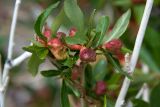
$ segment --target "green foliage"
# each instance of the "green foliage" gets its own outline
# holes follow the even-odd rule
[[[94,43],[93,46],[94,48],[100,46],[98,45],[102,45],[102,42],[106,32],[109,27],[109,18],[106,16],[102,16],[99,21],[97,26],[96,27],[96,32],[98,32],[98,35],[95,36],[93,43]]]
[[[150,107],[148,103],[140,99],[134,99],[133,101],[132,99],[133,105],[133,107]]]
[[[105,94],[104,96],[104,102],[103,107],[107,107],[107,99]]]
[[[68,90],[67,86],[65,82],[65,81],[64,79],[62,83],[61,94],[61,107],[70,107],[69,101],[68,98]]]
[[[103,80],[107,73],[107,63],[106,59],[100,59],[95,66],[92,74],[95,80],[98,81]]]
[[[156,85],[158,86],[155,86],[151,92],[150,97],[150,107],[159,107],[160,103],[159,99],[160,97],[160,84]]]
[[[32,53],[38,56],[40,60],[41,59],[45,59],[48,54],[48,52],[49,52],[47,48],[43,47],[39,47],[35,45],[30,46],[22,48],[24,49],[24,50]]]
[[[120,74],[121,73],[126,76],[130,79],[132,79],[132,77],[126,72],[122,70],[120,65],[118,61],[110,54],[105,54],[109,61],[112,66],[113,64],[113,66],[116,72],[117,70]]]
[[[133,7],[133,11],[135,15],[134,16],[135,18],[138,23],[139,24],[140,24],[143,14],[145,6],[144,4],[140,5],[136,5]]]
[[[80,97],[80,93],[78,89],[72,84],[71,83],[71,82],[67,80],[65,81],[68,88],[72,91],[75,96],[79,98]]]
[[[75,0],[65,0],[64,3],[64,10],[66,15],[72,23],[72,24],[78,28],[78,32],[79,30],[82,34],[82,32],[84,29],[84,18],[83,13],[77,4],[77,1]]]
[[[34,76],[36,76],[37,72],[38,74],[38,69],[40,64],[43,63],[44,60],[39,58],[36,54],[33,53],[30,59],[29,60],[28,65],[28,69],[30,73]]]
[[[140,58],[151,68],[149,69],[153,69],[152,70],[157,72],[160,71],[160,69],[157,65],[153,59],[153,58],[149,51],[144,47],[142,47],[141,50],[140,54]]]
[[[45,77],[50,77],[57,76],[61,74],[61,71],[57,70],[47,70],[45,71],[41,71],[41,74]]]
[[[36,33],[41,39],[46,40],[45,36],[42,34],[42,30],[43,26],[44,25],[46,20],[53,10],[55,8],[58,6],[59,2],[56,3],[50,6],[45,10],[44,9],[44,13],[43,11],[40,16],[37,18],[34,28]]]
[[[76,35],[73,37],[66,37],[64,38],[66,43],[69,44],[73,44],[71,45],[76,44],[85,44],[87,42],[85,37],[84,37],[80,35]]]
[[[114,39],[118,39],[121,35],[122,37],[122,35],[125,31],[126,30],[129,23],[129,20],[131,15],[131,11],[129,10],[125,13],[119,18],[111,32],[110,31],[109,35],[104,38],[104,41],[107,42],[108,42]]]

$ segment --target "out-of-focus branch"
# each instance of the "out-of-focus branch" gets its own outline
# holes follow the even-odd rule
[[[13,53],[14,39],[15,30],[16,28],[17,18],[19,7],[21,3],[21,0],[16,0],[15,7],[14,9],[12,22],[10,32],[9,38],[8,53],[6,62],[5,62],[3,71],[0,78],[0,84],[1,82],[0,91],[0,107],[4,107],[5,105],[4,106],[5,102],[5,93],[6,87],[8,83],[9,78],[8,74],[11,67],[11,62]]]
[[[153,4],[153,0],[147,0],[146,5],[142,19],[141,23],[137,36],[133,52],[130,63],[130,69],[132,70],[128,71],[132,74],[133,74],[138,58],[140,50],[144,36],[145,32],[147,26],[151,11]],[[130,81],[126,76],[125,79],[123,83],[122,87],[120,91],[120,93],[117,99],[115,107],[122,107],[122,106],[125,101],[126,100],[124,100],[128,90],[130,83]]]

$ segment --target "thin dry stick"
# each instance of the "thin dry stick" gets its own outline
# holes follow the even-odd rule
[[[7,85],[9,77],[8,78],[8,73],[11,65],[11,61],[13,52],[14,39],[15,27],[16,29],[17,16],[19,8],[21,1],[22,0],[16,0],[15,6],[13,14],[13,18],[11,26],[10,34],[9,43],[8,50],[7,61],[5,63],[3,71],[2,76],[0,79],[0,80],[2,84],[0,88],[2,89],[0,92],[0,106],[3,107],[4,107],[5,99],[5,89]]]
[[[130,65],[131,71],[130,69],[129,73],[133,73],[137,62],[140,50],[144,36],[145,32],[147,26],[151,11],[153,4],[153,0],[147,0],[146,6],[144,12],[141,23],[137,36],[133,52],[130,63]],[[122,104],[123,106],[125,100],[124,100],[130,84],[130,80],[126,77],[125,77],[122,87],[120,91],[120,93],[118,97],[116,102],[115,107],[122,107]]]

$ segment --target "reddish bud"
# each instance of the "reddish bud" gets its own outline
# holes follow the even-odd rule
[[[57,49],[63,46],[63,45],[60,39],[56,38],[51,39],[50,41],[48,41],[47,45],[53,47],[51,48]]]
[[[57,38],[61,39],[64,35],[65,38],[66,34],[62,32],[57,32]]]
[[[125,62],[125,58],[123,53],[119,51],[118,50],[115,54],[121,65],[124,65]]]
[[[97,95],[102,95],[106,93],[106,83],[103,81],[98,81],[96,84],[95,91]]]
[[[68,47],[72,50],[81,50],[83,47],[84,46],[78,45],[68,45]]]
[[[73,37],[73,35],[74,37],[77,31],[77,29],[75,28],[71,28],[69,32],[69,36]]]
[[[88,62],[92,62],[96,61],[96,52],[94,50],[87,48],[83,49],[82,50],[81,48],[80,53],[79,55],[81,60],[84,61]]]
[[[115,39],[113,40],[112,40],[106,43],[104,47],[109,50],[111,51],[115,51],[121,49],[122,45],[122,43],[119,39]]]
[[[80,76],[80,68],[78,66],[74,66],[72,70],[72,72],[71,76],[72,80],[77,80]]]
[[[49,40],[51,37],[52,33],[51,29],[47,28],[45,28],[44,33],[43,33],[45,37]]]

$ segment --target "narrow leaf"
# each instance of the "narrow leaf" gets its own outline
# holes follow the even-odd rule
[[[103,107],[107,107],[107,98],[106,97],[108,96],[104,95],[104,102]]]
[[[68,44],[85,44],[86,42],[86,38],[82,37],[81,37],[78,35],[77,35],[73,37],[65,37],[65,42]]]
[[[109,35],[104,38],[104,41],[107,42],[108,42],[114,39],[118,39],[121,35],[122,37],[122,35],[126,30],[129,23],[129,20],[131,15],[131,11],[129,10],[119,18],[115,25],[113,29],[109,34]]]
[[[67,86],[64,80],[62,82],[61,95],[61,107],[70,107],[69,101],[68,98],[68,93],[67,89],[68,91]]]
[[[80,8],[77,4],[77,1],[75,0],[65,0],[64,3],[64,10],[66,15],[73,24],[73,25],[77,27],[79,31],[82,31],[84,28],[84,17],[82,12]]]
[[[115,70],[119,71],[121,73],[126,76],[130,79],[132,79],[132,78],[127,72],[123,71],[118,63],[118,61],[114,58],[111,56],[113,55],[107,54],[107,57],[112,65],[114,66]]]
[[[40,64],[43,63],[44,60],[40,59],[36,54],[32,54],[32,55],[29,60],[28,65],[28,69],[30,73],[34,76],[36,76],[37,72],[38,74],[38,69]]]
[[[160,97],[160,84],[156,85],[158,86],[155,86],[151,92],[150,99],[150,107],[159,107],[160,103],[159,99]]]
[[[50,77],[57,76],[61,74],[61,71],[57,70],[48,70],[46,71],[41,71],[41,74],[45,77]]]
[[[100,17],[102,18],[100,19],[96,28],[96,32],[100,32],[100,34],[98,35],[96,35],[95,40],[94,44],[95,42],[96,44],[92,47],[96,47],[102,44],[103,39],[107,30],[109,26],[109,18],[106,16],[102,16],[104,17]]]
[[[41,39],[46,40],[45,36],[42,34],[42,29],[45,22],[48,17],[52,11],[52,10],[58,6],[59,2],[56,3],[50,6],[45,10],[43,10],[45,11],[41,13],[39,17],[38,17],[34,26],[35,31],[36,33]]]
[[[98,61],[94,68],[93,73],[94,74],[92,74],[95,80],[98,81],[103,80],[107,73],[107,63],[105,59],[102,59]]]

